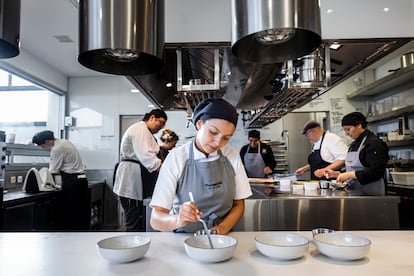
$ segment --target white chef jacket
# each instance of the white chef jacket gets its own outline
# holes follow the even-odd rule
[[[62,139],[54,139],[54,145],[51,149],[50,154],[49,171],[52,173],[57,174],[62,171],[66,173],[83,173],[84,169],[79,152],[73,144],[73,143],[68,140]]]
[[[161,168],[150,204],[151,207],[156,206],[171,210],[175,196],[178,180],[180,178],[186,162],[189,157],[189,151],[191,145],[193,147],[194,159],[203,162],[207,162],[215,160],[219,158],[218,152],[211,153],[207,158],[194,146],[194,140],[171,150]],[[222,154],[230,161],[235,173],[235,181],[236,185],[235,192],[233,199],[236,200],[247,198],[252,195],[249,182],[246,173],[245,169],[241,160],[239,152],[234,148],[226,144],[221,150]]]
[[[322,146],[320,153],[323,160],[327,162],[332,163],[337,160],[346,160],[347,153],[348,151],[348,147],[342,138],[335,134],[328,131],[326,131],[323,141]],[[316,150],[320,149],[321,145],[322,136],[313,146],[312,150]]]
[[[132,159],[137,160],[151,172],[156,171],[161,164],[161,160],[156,156],[159,151],[159,145],[148,128],[144,121],[140,121],[129,127],[124,134],[121,140],[120,155],[121,159]],[[116,173],[114,186],[113,189],[114,193],[120,196],[137,200],[143,200],[143,194],[140,165],[132,162],[120,162]]]

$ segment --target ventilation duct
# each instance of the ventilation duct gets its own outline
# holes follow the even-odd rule
[[[245,61],[262,64],[279,63],[298,58],[312,52],[321,44],[321,30],[319,0],[232,0],[231,4],[232,16],[232,51],[235,56]]]
[[[93,70],[111,74],[124,75],[139,75],[155,73],[161,70],[164,65],[162,58],[162,53],[164,46],[164,0],[81,0],[79,8],[79,52],[78,61],[83,65]]]
[[[20,38],[20,0],[0,0],[0,59],[15,57],[19,54]]]

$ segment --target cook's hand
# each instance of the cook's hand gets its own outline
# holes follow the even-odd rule
[[[203,214],[197,207],[194,202],[189,201],[184,203],[180,206],[180,210],[178,216],[178,224],[179,224],[177,228],[185,226],[190,222],[196,222]]]
[[[329,179],[336,178],[337,178],[340,173],[339,171],[335,171],[331,169],[324,169],[324,176]]]
[[[227,230],[223,227],[219,225],[218,225],[211,227],[209,230],[213,233],[217,234],[218,235],[226,235],[229,231]]]
[[[314,175],[319,178],[326,177],[327,175],[325,172],[327,171],[323,168],[321,169],[319,169],[315,170]]]
[[[303,166],[303,167],[298,168],[295,172],[296,175],[300,175],[304,174],[307,170],[307,166]]]
[[[350,172],[345,172],[338,175],[336,179],[337,182],[343,183],[348,180],[351,179],[352,179],[356,178],[355,173],[354,171]]]
[[[266,174],[270,174],[273,173],[272,169],[269,167],[265,167],[264,170],[265,175]]]

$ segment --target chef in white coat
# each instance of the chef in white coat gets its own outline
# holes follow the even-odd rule
[[[62,183],[62,190],[60,194],[62,212],[58,217],[58,227],[65,231],[76,230],[88,230],[90,227],[90,208],[87,177],[84,172],[84,168],[79,151],[76,148],[73,143],[68,140],[55,138],[53,131],[45,130],[35,134],[32,139],[33,143],[42,147],[42,148],[50,150],[50,154],[49,171],[54,175],[61,175]]]
[[[143,201],[146,198],[151,197],[162,161],[157,155],[160,149],[155,137],[153,135],[163,128],[167,120],[167,114],[162,110],[158,109],[154,109],[145,114],[143,120],[132,125],[126,130],[121,140],[120,153],[120,160],[119,164],[115,169],[114,185],[113,189],[114,193],[118,195],[120,203],[124,211],[127,231],[145,231],[145,218],[146,216]]]

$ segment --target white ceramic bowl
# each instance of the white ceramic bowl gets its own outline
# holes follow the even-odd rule
[[[97,244],[97,248],[99,255],[108,260],[112,262],[122,263],[123,262],[129,262],[140,258],[144,256],[148,250],[150,246],[151,241],[149,237],[138,235],[121,235],[100,240]]]
[[[262,254],[272,258],[287,260],[300,258],[306,253],[309,247],[309,240],[303,236],[291,233],[283,232],[276,232],[272,233],[267,233],[261,234],[255,237],[256,245],[258,249]]]
[[[314,238],[317,247],[320,252],[325,255],[336,259],[347,260],[355,260],[363,258],[369,253],[371,245],[371,240],[356,235],[341,233],[333,232],[335,233],[327,233],[316,235]]]
[[[232,258],[234,252],[237,246],[237,240],[231,236],[221,235],[211,235],[212,242],[214,247],[215,248],[211,249],[209,244],[207,235],[198,235],[187,238],[184,243],[185,250],[188,256],[195,260],[202,262],[220,262]]]

